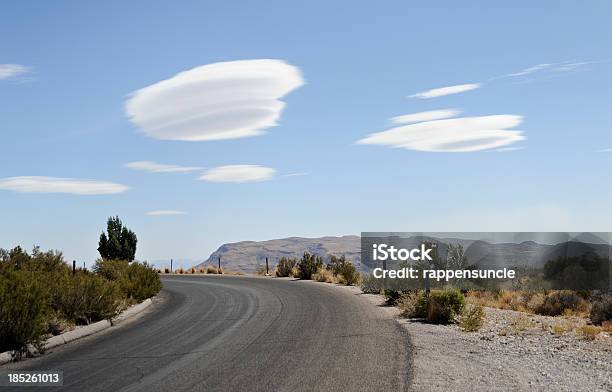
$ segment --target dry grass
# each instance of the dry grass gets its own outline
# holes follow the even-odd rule
[[[479,330],[484,325],[485,319],[485,314],[483,306],[479,305],[471,305],[466,306],[459,319],[459,324],[462,329],[467,332],[474,332]]]
[[[539,292],[501,290],[500,292],[477,291],[469,291],[466,297],[468,303],[482,306],[528,313],[550,315],[576,316],[585,317],[589,311],[589,306],[588,302],[579,297],[575,293],[568,291],[552,291],[546,295]]]
[[[609,321],[603,321],[602,324],[602,330],[605,332],[612,334],[612,320],[607,320]]]
[[[519,335],[527,330],[535,328],[537,325],[526,316],[522,314],[518,314],[520,315],[515,316],[509,326],[503,328],[498,334],[502,336],[511,335]]]
[[[209,274],[217,274],[218,272],[216,267],[212,265],[208,265],[206,269],[206,273]]]
[[[332,283],[337,283],[338,281],[331,271],[325,268],[319,268],[315,274],[313,276],[313,280],[315,280],[319,282]]]
[[[583,339],[588,340],[594,340],[597,336],[602,330],[602,328],[597,326],[591,325],[584,325],[578,330],[581,334]]]
[[[299,269],[297,267],[293,267],[291,271],[291,272],[290,276],[292,277],[299,278],[300,274]]]

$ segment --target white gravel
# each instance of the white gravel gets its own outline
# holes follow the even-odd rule
[[[455,325],[444,326],[427,324],[413,320],[398,320],[409,331],[415,350],[413,387],[415,391],[605,391],[612,391],[612,339],[608,333],[600,333],[594,341],[585,341],[579,333],[572,332],[560,334],[553,333],[551,326],[557,324],[581,326],[585,320],[556,318],[527,314],[506,310],[486,308],[486,322],[480,332],[465,332]]]

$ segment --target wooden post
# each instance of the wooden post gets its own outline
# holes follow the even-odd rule
[[[218,260],[218,270],[222,269],[221,268],[221,258],[219,255]]]
[[[73,274],[74,275],[76,271],[76,260],[73,260],[72,272]]]
[[[171,264],[170,273],[172,274],[174,273],[173,266],[173,259],[171,259]]]
[[[269,276],[269,268],[268,261],[268,257],[266,257],[266,276]]]

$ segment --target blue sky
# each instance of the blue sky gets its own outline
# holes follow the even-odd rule
[[[140,237],[137,258],[152,260],[174,258],[204,259],[223,242],[287,237],[357,234],[363,231],[612,231],[609,207],[611,152],[601,152],[612,147],[611,2],[514,2],[502,6],[489,2],[394,2],[250,2],[21,2],[0,5],[0,144],[0,247],[39,245],[63,250],[67,258],[94,262],[98,237],[109,215],[118,215]],[[221,118],[187,110],[187,102],[230,110]],[[395,121],[391,118],[430,111],[438,112]],[[456,85],[455,93],[428,90]],[[125,108],[134,101],[134,114]],[[480,141],[469,137],[484,132]],[[189,128],[182,125],[194,116]],[[73,180],[59,184],[57,178]]]

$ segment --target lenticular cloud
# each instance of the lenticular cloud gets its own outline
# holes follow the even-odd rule
[[[265,129],[276,125],[285,104],[279,99],[304,84],[299,68],[280,60],[262,59],[214,63],[194,68],[134,92],[126,103],[125,109],[129,120],[133,123],[146,135],[157,139],[191,141],[203,141],[239,138],[260,135]]]
[[[375,144],[420,151],[435,152],[469,152],[499,148],[525,139],[520,130],[507,130],[518,126],[522,121],[522,116],[512,115],[491,115],[487,116],[454,118],[422,122],[394,127],[388,130],[372,134],[358,141],[359,144]]]

